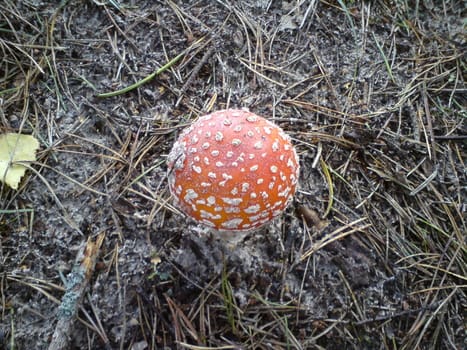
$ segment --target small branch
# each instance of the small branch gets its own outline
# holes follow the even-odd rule
[[[435,140],[444,141],[462,141],[467,140],[467,135],[444,135],[436,136],[435,134],[434,138]]]
[[[215,46],[213,46],[207,50],[201,59],[196,65],[192,71],[189,77],[181,88],[178,99],[175,105],[176,106],[178,106],[182,99],[186,91],[190,86],[196,77],[197,77],[200,70],[204,65],[213,53],[215,49]]]
[[[50,344],[48,350],[58,350],[68,348],[68,343],[71,337],[72,327],[77,316],[77,312],[82,300],[85,291],[90,279],[93,274],[96,262],[105,234],[101,233],[94,242],[89,238],[77,255],[73,269],[67,277],[66,286],[66,291],[62,298],[58,311],[58,321]]]

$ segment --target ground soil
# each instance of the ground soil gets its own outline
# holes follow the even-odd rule
[[[32,134],[42,143],[38,158],[16,192],[2,184],[0,195],[0,349],[48,349],[60,318],[70,323],[63,349],[465,349],[466,262],[465,229],[465,148],[467,135],[465,125],[465,4],[461,1],[213,1],[85,0],[54,2],[5,0],[0,3],[0,131]],[[234,245],[196,225],[173,206],[166,179],[166,157],[181,130],[202,114],[223,108],[246,108],[280,125],[292,138],[301,160],[300,184],[293,203],[280,218]],[[86,277],[70,273],[83,261],[76,256],[99,237],[104,238]],[[65,298],[79,283],[85,288],[81,297]],[[101,95],[129,87],[128,91],[105,97]],[[154,78],[140,82],[155,72]]]

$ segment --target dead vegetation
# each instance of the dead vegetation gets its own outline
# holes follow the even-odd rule
[[[461,349],[465,346],[466,268],[465,220],[466,196],[465,148],[467,136],[465,125],[465,4],[461,1],[249,1],[135,1],[128,5],[115,1],[63,1],[57,6],[38,2],[5,0],[0,4],[0,131],[33,134],[42,142],[39,157],[18,191],[0,187],[0,349],[48,349],[77,254],[84,241],[104,237],[95,270],[83,299],[79,298],[75,324],[69,335],[69,349],[267,349]],[[171,205],[165,175],[165,157],[179,132],[201,113],[228,107],[245,107],[278,123],[291,135],[300,153],[302,170],[296,203],[280,220],[231,250],[218,240],[203,236]]]

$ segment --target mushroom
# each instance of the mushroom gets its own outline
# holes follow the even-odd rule
[[[182,132],[168,156],[168,183],[177,207],[197,222],[219,231],[246,232],[259,228],[282,214],[290,202],[295,192],[299,174],[299,159],[289,137],[280,127],[265,119],[246,110],[228,109],[214,112],[201,117]]]

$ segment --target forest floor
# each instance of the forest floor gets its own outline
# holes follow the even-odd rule
[[[424,1],[393,0],[365,1],[302,0],[278,1],[79,0],[69,1],[1,0],[0,5],[0,132],[32,134],[42,145],[17,191],[0,182],[0,349],[12,349],[464,349],[466,345],[466,140],[466,3],[460,0]],[[291,137],[299,153],[301,169],[299,187],[293,203],[281,217],[232,247],[214,235],[205,234],[173,205],[167,183],[166,158],[180,131],[206,112],[228,108],[245,108],[280,125]]]

